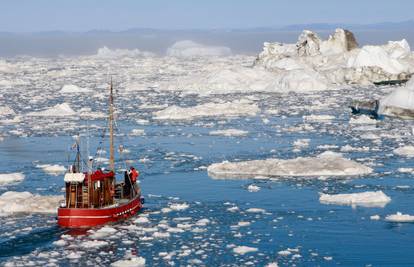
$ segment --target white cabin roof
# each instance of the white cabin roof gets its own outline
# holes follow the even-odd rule
[[[66,173],[64,177],[64,181],[67,182],[76,182],[80,183],[84,181],[85,177],[85,174],[81,173]]]

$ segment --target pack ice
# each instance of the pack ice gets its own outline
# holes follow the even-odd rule
[[[301,157],[293,159],[278,159],[274,158],[270,159],[238,162],[231,162],[225,161],[221,163],[217,163],[210,165],[207,169],[209,175],[214,178],[258,178],[260,179],[272,177],[309,177],[332,176],[356,176],[368,174],[374,171],[369,167],[345,158],[340,154],[327,151],[315,157]]]
[[[60,196],[44,196],[33,194],[29,192],[19,192],[9,191],[0,195],[0,213],[6,214],[21,213],[56,213],[59,201],[64,199]]]

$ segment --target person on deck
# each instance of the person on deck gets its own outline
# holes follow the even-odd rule
[[[139,176],[139,172],[133,167],[131,166],[130,168],[129,175],[133,190],[134,190],[134,192],[133,196],[135,196],[138,191],[138,189],[136,183]]]

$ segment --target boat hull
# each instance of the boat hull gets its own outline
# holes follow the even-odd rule
[[[93,208],[58,208],[58,215],[57,217],[59,226],[67,228],[87,228],[96,226],[112,222],[115,222],[126,219],[138,213],[142,207],[142,203],[139,195],[128,202],[121,205],[115,207],[101,208],[97,209]]]

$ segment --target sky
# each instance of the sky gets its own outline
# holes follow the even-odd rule
[[[267,0],[136,0],[0,0],[0,10],[2,10],[0,18],[0,31],[7,32],[72,31],[107,30],[118,31],[136,28],[177,29],[225,29],[265,27],[276,27],[294,24],[325,23],[368,24],[380,22],[398,22],[414,19],[414,1],[410,0],[293,0],[285,1]]]

